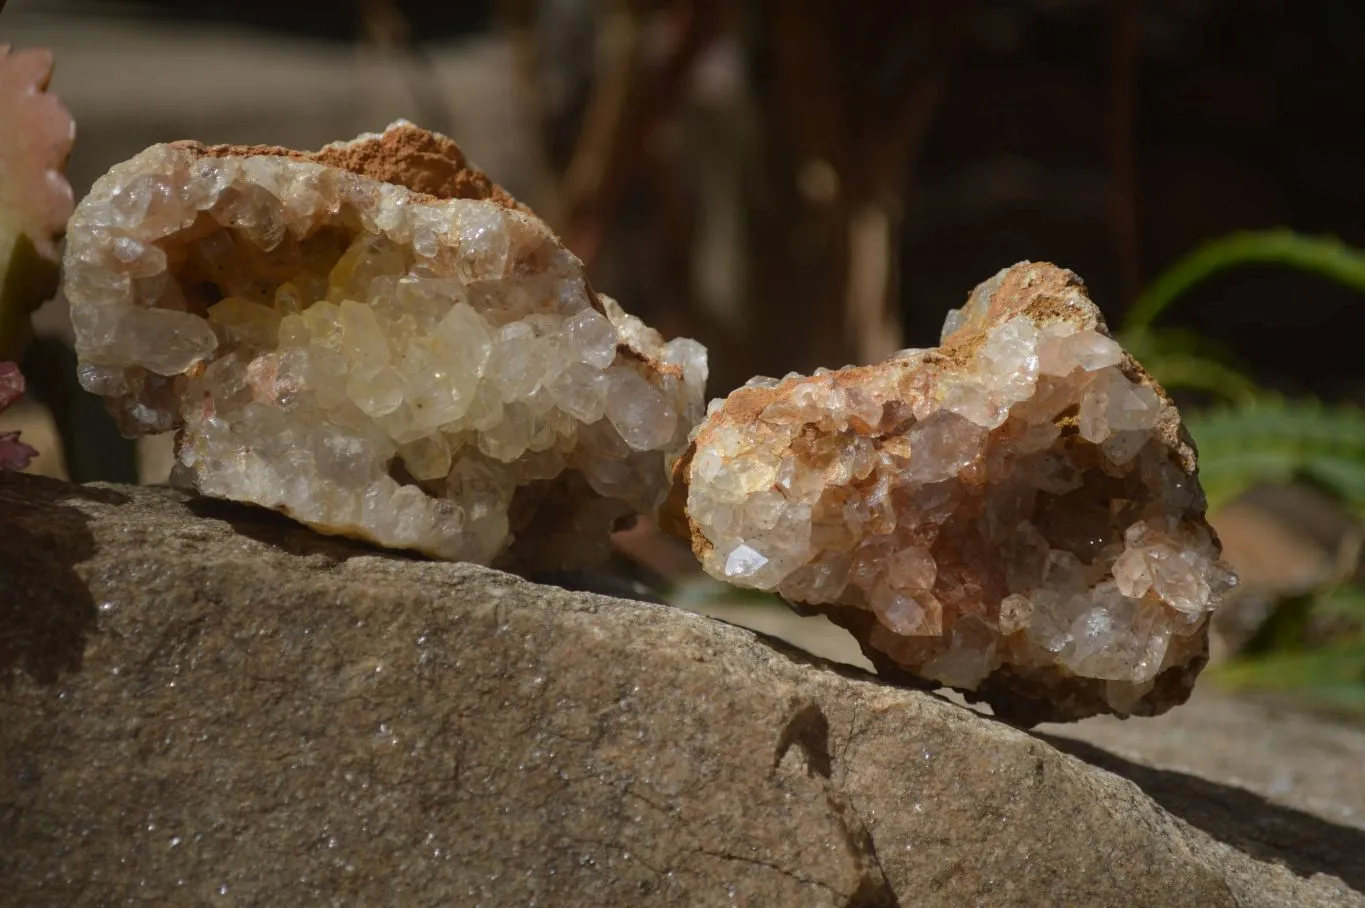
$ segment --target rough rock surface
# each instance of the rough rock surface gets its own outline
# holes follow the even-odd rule
[[[730,626],[661,606],[565,592],[476,566],[421,562],[310,533],[272,512],[155,489],[71,486],[35,477],[0,477],[0,671],[0,902],[30,907],[122,904],[685,905],[862,906],[1056,905],[1251,908],[1365,905],[1365,834],[1290,809],[1267,806],[1222,786],[1169,773],[1160,806],[1129,781],[1059,751],[1044,740],[920,692],[891,688],[862,673],[837,671]]]
[[[1365,723],[1358,717],[1316,710],[1313,700],[1292,694],[1258,697],[1229,694],[1211,683],[1198,686],[1190,701],[1179,709],[1141,723],[1101,716],[1085,722],[1036,727],[1036,733],[1074,739],[1107,751],[1112,759],[1123,758],[1143,765],[1148,778],[1158,782],[1164,770],[1229,781],[1246,791],[1240,801],[1263,799],[1269,804],[1308,811],[1330,822],[1365,830],[1365,787],[1358,784],[1365,761]],[[1153,795],[1158,793],[1146,780],[1129,775]],[[1223,806],[1235,812],[1237,798],[1229,798]],[[1259,814],[1268,819],[1274,811]],[[1258,833],[1248,828],[1249,838]]]
[[[707,573],[741,586],[777,591],[790,602],[814,606],[852,630],[879,669],[969,691],[1016,721],[1079,718],[1103,712],[1149,716],[1184,701],[1206,657],[1208,616],[1233,580],[1207,522],[1191,444],[1167,395],[1111,337],[1077,275],[1048,264],[1021,263],[977,287],[964,307],[949,314],[940,348],[902,351],[882,364],[757,380],[712,405],[679,467],[673,505],[685,496],[686,531]]]
[[[212,496],[274,507],[324,532],[354,536],[447,558],[492,563],[516,541],[515,557],[538,567],[576,567],[606,556],[608,535],[624,517],[656,509],[668,487],[668,468],[701,414],[706,350],[687,338],[668,342],[587,284],[582,265],[537,218],[472,166],[453,141],[400,122],[384,132],[306,153],[271,147],[212,146],[188,142],[153,146],[99,179],[70,220],[62,289],[71,307],[82,385],[106,398],[126,435],[178,432],[176,482]]]

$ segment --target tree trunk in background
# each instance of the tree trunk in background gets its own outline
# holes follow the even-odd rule
[[[748,231],[749,366],[767,375],[878,360],[900,347],[898,262],[902,213],[916,154],[929,126],[967,4],[946,0],[912,0],[854,3],[831,0],[752,0],[744,26],[758,134],[747,191]]]

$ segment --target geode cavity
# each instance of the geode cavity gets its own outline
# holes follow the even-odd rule
[[[192,142],[154,146],[102,176],[70,221],[63,290],[70,303],[83,386],[106,398],[126,435],[178,432],[176,481],[207,495],[278,508],[314,528],[449,558],[489,563],[509,549],[527,567],[576,567],[605,555],[610,531],[625,517],[655,509],[667,490],[669,462],[682,448],[700,413],[706,369],[705,349],[686,338],[668,342],[587,284],[582,266],[541,221],[471,166],[451,140],[400,122],[385,131],[308,154],[270,147],[207,147]]]
[[[775,591],[789,601],[812,607],[853,631],[881,673],[958,688],[1019,723],[1074,719],[1099,713],[1154,715],[1184,700],[1206,658],[1208,617],[1232,579],[1205,516],[1193,448],[1166,393],[1113,341],[1076,275],[1047,264],[1023,263],[978,286],[963,309],[950,313],[939,349],[905,351],[878,365],[755,381],[712,406],[679,467],[675,499],[685,494],[687,526],[695,552],[709,573],[737,585]]]

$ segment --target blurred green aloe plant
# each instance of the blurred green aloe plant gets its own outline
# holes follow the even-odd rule
[[[1365,293],[1365,252],[1330,238],[1309,237],[1287,230],[1237,233],[1211,242],[1172,264],[1138,298],[1116,336],[1170,391],[1195,393],[1215,401],[1206,407],[1186,408],[1185,422],[1200,452],[1200,478],[1213,511],[1258,485],[1303,482],[1324,490],[1344,504],[1359,519],[1365,518],[1365,412],[1351,405],[1310,399],[1287,400],[1260,387],[1225,349],[1192,332],[1159,327],[1154,323],[1190,288],[1219,272],[1247,265],[1275,265],[1309,272]],[[1214,677],[1237,689],[1298,689],[1339,705],[1365,709],[1365,591],[1354,580],[1356,557],[1348,568],[1316,588],[1281,598],[1234,658],[1214,671]]]

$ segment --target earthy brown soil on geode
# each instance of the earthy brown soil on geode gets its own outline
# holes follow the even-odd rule
[[[850,630],[882,675],[902,684],[955,687],[1016,724],[1071,720],[1100,713],[1152,716],[1184,701],[1207,657],[1207,618],[1229,580],[1198,489],[1195,449],[1171,400],[1144,368],[1113,341],[1078,275],[1049,263],[1021,263],[984,282],[950,319],[940,348],[899,353],[882,363],[749,383],[710,412],[674,469],[674,483],[659,520],[665,530],[687,539],[708,573],[741,586],[769,590]]]
[[[493,201],[508,207],[531,212],[470,162],[457,143],[447,137],[410,124],[400,124],[381,134],[372,134],[347,142],[331,144],[314,153],[267,145],[207,145],[190,140],[172,143],[175,147],[189,150],[206,157],[242,157],[269,155],[311,161],[410,189],[425,196],[438,199],[462,198]]]
[[[98,182],[74,217],[66,281],[87,388],[106,397],[127,435],[177,431],[178,481],[207,495],[271,506],[317,529],[447,558],[551,570],[593,564],[609,554],[611,532],[637,512],[652,512],[667,490],[667,465],[701,414],[706,353],[695,341],[665,339],[590,287],[581,263],[541,220],[470,163],[455,141],[400,121],[384,131],[308,152],[266,145],[208,146],[191,140],[151,147]]]

